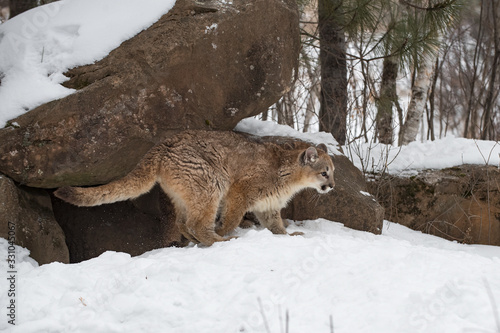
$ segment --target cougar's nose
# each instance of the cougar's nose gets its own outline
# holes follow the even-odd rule
[[[332,184],[328,184],[328,186],[326,185],[322,185],[321,187],[322,191],[325,191],[330,190],[334,188],[334,185]]]

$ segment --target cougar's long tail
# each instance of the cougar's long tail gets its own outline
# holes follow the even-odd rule
[[[95,206],[135,198],[149,191],[154,186],[157,181],[158,169],[158,163],[152,158],[145,158],[128,174],[122,178],[111,182],[105,185],[85,188],[79,187],[64,187],[60,188],[54,192],[55,196],[76,206]]]

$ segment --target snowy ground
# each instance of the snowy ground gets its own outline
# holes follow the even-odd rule
[[[5,314],[0,322],[0,328],[24,333],[61,332],[267,332],[266,322],[270,332],[285,332],[287,310],[289,314],[289,332],[330,332],[330,315],[333,320],[334,332],[440,332],[499,332],[494,319],[500,315],[493,302],[500,303],[500,247],[461,245],[410,230],[396,224],[386,222],[381,236],[350,230],[337,223],[317,219],[290,226],[291,231],[304,231],[304,237],[277,236],[264,229],[236,230],[240,238],[206,248],[196,246],[160,249],[132,258],[125,253],[107,252],[97,258],[77,264],[66,265],[55,263],[38,267],[27,257],[27,251],[19,248],[17,252],[16,331],[7,322]],[[7,253],[6,241],[0,239],[0,252]],[[6,279],[2,277],[0,290],[7,290]],[[3,260],[0,265],[2,273],[7,269]],[[5,299],[2,303],[3,313],[7,312]]]

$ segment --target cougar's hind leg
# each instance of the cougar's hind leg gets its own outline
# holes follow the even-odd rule
[[[196,244],[200,243],[197,239],[192,236],[189,231],[185,225],[186,224],[178,224],[179,231],[180,231],[182,235],[186,238],[188,242],[192,242]]]
[[[179,209],[175,209],[176,219],[175,223],[181,234],[186,238],[188,242],[192,242],[196,244],[200,243],[197,239],[192,236],[186,226],[186,214],[184,210]]]
[[[206,196],[202,201],[187,203],[187,207],[191,207],[187,210],[186,219],[186,228],[190,235],[204,245],[210,246],[215,242],[226,241],[234,237],[222,237],[215,232],[215,225],[217,214],[221,199],[221,194],[214,191],[212,191],[210,197]]]
[[[212,204],[208,204],[203,210],[198,210],[189,212],[187,218],[185,226],[188,233],[194,238],[204,245],[209,246],[216,242],[225,241],[229,239],[222,237],[215,232],[215,221],[217,210],[217,206]]]
[[[173,202],[176,209],[182,211],[183,215],[176,220],[180,231],[184,236],[192,241],[208,246],[216,242],[228,240],[230,238],[224,238],[215,233],[215,229],[216,217],[223,193],[225,181],[218,176],[216,171],[202,160],[197,160],[197,163],[191,163],[184,169],[180,170],[174,165],[175,172],[170,172],[168,167],[165,167],[166,171],[162,175],[162,179],[160,183]],[[192,165],[198,166],[194,170]]]
[[[223,209],[221,213],[221,222],[220,226],[216,230],[217,234],[223,236],[233,231],[239,226],[243,219],[246,212],[246,202],[244,197],[235,190],[231,189],[226,197],[225,203]]]

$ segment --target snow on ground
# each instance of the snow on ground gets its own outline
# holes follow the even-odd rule
[[[67,79],[63,74],[69,68],[92,63],[103,58],[112,50],[117,47],[124,41],[132,37],[155,22],[174,5],[175,0],[62,0],[38,7],[22,14],[0,25],[0,77],[1,81],[0,92],[0,127],[4,126],[6,122],[37,106],[52,100],[67,96],[75,91],[59,85]]]
[[[493,306],[493,300],[500,304],[500,251],[499,247],[462,245],[419,233],[386,221],[381,236],[345,228],[341,224],[319,219],[289,226],[290,231],[303,231],[305,236],[272,235],[267,229],[255,228],[235,231],[240,238],[208,247],[167,248],[152,251],[134,258],[125,253],[107,252],[97,258],[77,264],[52,263],[38,267],[26,257],[28,251],[17,248],[17,317],[15,329],[6,323],[6,299],[2,296],[3,318],[0,322],[0,330],[8,328],[12,332],[34,333],[49,332],[267,332],[266,322],[270,332],[284,332],[286,310],[289,314],[289,332],[330,332],[330,315],[336,333],[445,332],[498,332],[494,316],[500,316],[499,309]],[[0,252],[7,253],[6,241],[0,238]],[[7,290],[6,279],[2,277],[0,289]],[[0,261],[1,272],[6,272],[6,261]]]
[[[417,170],[428,169],[440,169],[467,164],[491,165],[500,167],[500,142],[468,139],[450,136],[433,141],[422,142],[413,142],[406,146],[398,147],[390,145],[367,143],[354,143],[348,147],[344,147],[344,152],[359,169],[369,172],[379,173],[383,171],[393,174],[402,174],[411,175],[415,174]]]

